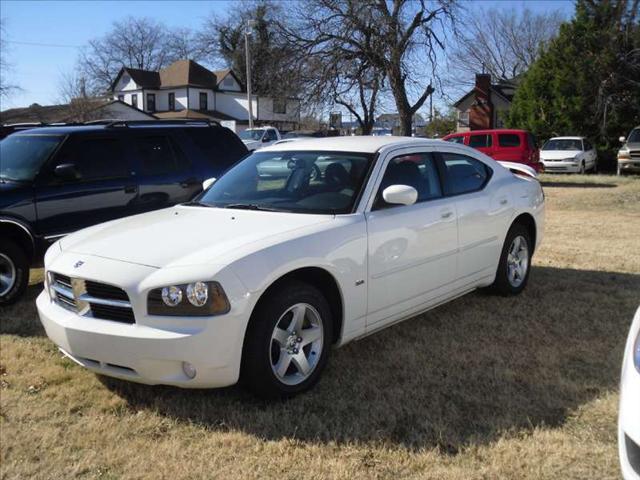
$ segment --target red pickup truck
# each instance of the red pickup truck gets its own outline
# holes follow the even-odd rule
[[[450,134],[444,137],[443,140],[463,144],[479,150],[489,156],[498,161],[506,161],[525,164],[531,167],[537,172],[542,172],[543,166],[539,158],[539,150],[536,145],[536,139],[531,133],[524,130],[510,129],[493,129],[491,130],[475,130],[467,132]]]

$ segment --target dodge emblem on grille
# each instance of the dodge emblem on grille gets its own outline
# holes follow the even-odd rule
[[[74,264],[74,268],[78,268],[84,264],[84,262],[83,261],[79,261]]]

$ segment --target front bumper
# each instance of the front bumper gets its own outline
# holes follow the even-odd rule
[[[64,354],[77,363],[97,373],[146,384],[159,384],[193,388],[207,388],[227,386],[238,382],[243,339],[251,308],[251,298],[232,271],[217,272],[214,278],[223,285],[231,304],[231,311],[224,315],[208,317],[189,317],[149,316],[146,312],[146,293],[151,285],[165,283],[159,277],[168,275],[175,278],[175,283],[181,283],[189,274],[185,268],[157,269],[94,257],[82,256],[89,268],[82,272],[82,277],[91,280],[106,282],[119,286],[129,294],[136,321],[132,324],[83,316],[52,301],[46,289],[38,296],[36,303],[40,319],[48,336]],[[61,274],[78,277],[80,273],[68,269],[69,255],[63,255],[46,267]],[[188,377],[183,370],[183,362],[188,362],[196,368],[195,378]],[[203,271],[194,273],[198,278],[205,279]],[[73,255],[74,262],[79,255]]]
[[[576,163],[571,161],[555,161],[543,160],[544,169],[545,173],[555,173],[553,172],[562,173],[578,173],[580,170],[580,163]]]
[[[640,407],[640,373],[633,364],[633,347],[640,330],[640,309],[639,307],[632,325],[625,350],[625,356],[623,363],[620,390],[620,399],[618,425],[618,443],[621,468],[624,479],[629,480],[640,480]]]
[[[640,174],[640,158],[633,159],[618,159],[618,166],[620,171],[624,173],[631,173]]]

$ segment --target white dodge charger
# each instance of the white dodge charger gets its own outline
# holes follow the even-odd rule
[[[631,326],[627,339],[623,361],[620,388],[620,397],[618,427],[618,436],[619,454],[622,473],[625,480],[640,480],[640,308],[638,308]]]
[[[397,137],[343,137],[298,141],[265,148],[237,163],[194,201],[163,210],[104,223],[65,237],[50,248],[45,258],[46,282],[36,304],[47,335],[69,359],[98,373],[143,383],[195,387],[222,387],[241,381],[258,394],[266,397],[291,396],[316,384],[333,348],[413,316],[480,287],[489,287],[501,294],[519,294],[527,284],[533,252],[542,239],[545,199],[539,181],[525,173],[515,173],[474,149],[447,142]]]

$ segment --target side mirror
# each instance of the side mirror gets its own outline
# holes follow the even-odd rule
[[[416,189],[410,186],[404,185],[392,185],[386,188],[385,188],[382,194],[384,200],[389,204],[412,205],[417,201],[418,193]]]
[[[270,138],[265,135],[265,136],[262,137],[262,141],[263,143],[271,141]]]
[[[212,178],[211,178],[204,180],[202,184],[203,188],[203,190],[205,190],[211,186],[216,180],[216,178],[214,177]]]
[[[625,143],[626,139],[624,136],[620,136],[619,139],[619,140],[621,143]]]
[[[81,177],[80,173],[77,170],[75,164],[65,163],[66,164],[61,164],[55,167],[54,174],[58,177],[65,180],[79,180]]]

